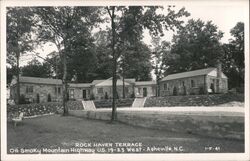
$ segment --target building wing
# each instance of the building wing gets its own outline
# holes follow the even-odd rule
[[[202,75],[206,75],[210,73],[215,70],[217,69],[215,68],[207,68],[205,69],[196,70],[192,71],[179,73],[173,74],[171,74],[163,78],[161,81],[171,80],[184,78],[198,76]]]

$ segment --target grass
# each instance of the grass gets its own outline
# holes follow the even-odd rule
[[[10,123],[7,124],[7,148],[55,148],[59,147],[64,148],[74,148],[76,143],[84,143],[88,142],[103,143],[115,143],[119,142],[123,143],[132,142],[141,142],[144,148],[156,146],[157,147],[161,147],[170,146],[168,147],[182,146],[185,153],[189,153],[216,152],[214,151],[206,151],[205,148],[209,146],[220,147],[220,152],[244,152],[244,142],[242,141],[217,139],[198,136],[190,134],[181,134],[160,130],[155,130],[131,126],[120,123],[111,123],[102,121],[71,117],[71,116],[52,115],[50,116],[46,116],[24,120],[21,124],[15,127]]]

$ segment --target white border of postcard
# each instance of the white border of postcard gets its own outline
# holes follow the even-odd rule
[[[0,0],[1,8],[1,54],[1,115],[1,160],[71,160],[127,160],[189,160],[197,160],[201,161],[206,160],[225,160],[229,161],[234,160],[249,160],[249,91],[249,1],[247,0],[186,0],[160,0],[156,1],[144,0],[124,0],[116,1],[108,0],[110,1],[104,0],[100,1],[96,0],[91,1],[91,0],[86,1],[76,0],[56,0],[52,1],[48,0]],[[170,4],[181,5],[185,6],[190,5],[222,5],[232,5],[230,6],[239,5],[241,6],[244,11],[245,22],[244,20],[245,28],[245,89],[245,153],[203,153],[173,154],[105,154],[41,154],[31,155],[7,154],[7,149],[6,108],[6,39],[6,7],[9,6],[78,6],[91,6],[124,5],[168,5]]]

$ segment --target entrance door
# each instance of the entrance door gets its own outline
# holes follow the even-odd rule
[[[143,88],[143,97],[147,97],[147,88]]]
[[[83,99],[86,99],[86,90],[82,90],[82,93]]]

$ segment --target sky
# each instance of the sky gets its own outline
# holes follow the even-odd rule
[[[245,18],[244,15],[246,15],[242,4],[244,3],[238,3],[234,4],[226,3],[218,5],[215,3],[211,4],[198,4],[200,5],[186,4],[185,6],[181,5],[176,5],[176,9],[183,7],[187,8],[186,9],[191,15],[183,20],[186,22],[191,18],[196,19],[200,19],[206,22],[211,20],[218,28],[218,30],[220,30],[225,33],[224,34],[223,38],[221,40],[222,43],[228,43],[228,40],[231,38],[230,31],[237,23],[238,22],[244,22]],[[52,51],[56,51],[56,49],[55,45],[51,44],[47,44],[35,51],[41,54],[39,55],[45,58],[47,54],[51,53]],[[151,42],[151,38],[147,31],[145,31],[143,35],[144,35],[143,41],[150,46]],[[174,33],[170,31],[167,31],[162,39],[162,40],[171,41]],[[26,56],[21,58],[20,66],[21,65],[22,66],[27,64],[33,57],[31,56]]]

